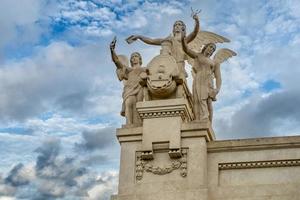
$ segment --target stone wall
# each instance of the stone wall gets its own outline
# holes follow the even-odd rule
[[[294,136],[292,137],[262,138],[238,140],[216,141],[208,142],[207,148],[208,154],[208,176],[209,200],[300,200],[300,136]]]
[[[137,160],[137,156],[142,146],[142,128],[122,129],[118,129],[118,136],[121,146],[121,154],[120,181],[118,194],[111,199],[126,200],[150,200],[154,199],[167,200],[279,200],[300,200],[300,136],[286,137],[262,138],[236,140],[216,141],[209,131],[204,131],[203,126],[199,126],[195,124],[183,124],[181,132],[182,140],[181,146],[187,160],[187,170],[185,175],[182,175],[182,167],[172,167],[172,161],[168,155],[168,143],[154,144],[155,154],[155,159],[147,163],[153,168],[160,167],[159,170],[143,170],[139,175]]]

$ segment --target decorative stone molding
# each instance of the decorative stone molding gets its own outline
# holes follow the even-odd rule
[[[223,140],[209,142],[207,146],[208,148],[208,153],[228,152],[241,151],[253,151],[270,149],[271,150],[273,149],[300,148],[300,137],[298,136],[286,136],[282,137],[277,137],[257,138],[245,139]]]
[[[176,117],[180,116],[182,120],[182,121],[186,121],[188,120],[186,116],[187,116],[186,112],[183,110],[176,110],[172,111],[161,111],[157,112],[153,111],[155,112],[139,113],[139,114],[142,119],[158,118],[171,117]]]
[[[151,174],[159,175],[163,175],[168,174],[174,171],[175,170],[180,169],[180,174],[182,177],[186,177],[187,175],[187,152],[186,150],[182,150],[182,157],[180,158],[175,159],[171,159],[171,162],[169,166],[165,167],[154,166],[153,161],[154,160],[145,160],[141,159],[141,157],[140,152],[137,153],[136,160],[136,180],[141,180],[143,177],[144,172],[153,173]]]
[[[139,114],[142,119],[149,118],[154,118],[158,117],[156,118],[163,117],[173,117],[180,116],[185,120],[184,114],[185,114],[184,110],[177,110],[175,111],[165,111],[155,112],[141,113]]]
[[[285,167],[300,166],[300,159],[291,159],[289,160],[279,160],[261,161],[242,162],[220,163],[219,164],[219,170],[241,169],[260,168],[279,167]]]
[[[181,117],[182,121],[187,122],[191,122],[194,118],[194,116],[191,105],[189,105],[190,102],[186,99],[182,98],[179,98],[175,99],[170,99],[162,100],[150,101],[138,102],[137,104],[137,108],[139,115],[142,119],[160,118],[171,117]]]

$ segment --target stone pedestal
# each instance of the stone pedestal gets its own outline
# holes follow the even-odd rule
[[[207,200],[208,191],[207,168],[207,142],[214,140],[215,136],[209,122],[197,123],[191,122],[192,116],[191,108],[188,102],[184,99],[173,99],[171,100],[161,100],[138,103],[137,107],[139,113],[143,120],[143,126],[134,128],[122,128],[117,130],[117,136],[121,146],[121,155],[118,196],[117,194],[112,199],[125,200],[189,200]],[[143,156],[145,152],[151,152],[151,156]],[[181,153],[179,154],[171,154],[174,149]]]
[[[181,157],[181,126],[182,122],[187,122],[192,120],[193,114],[191,109],[188,105],[188,102],[183,98],[179,99],[161,100],[141,102],[137,103],[137,108],[138,112],[143,120],[142,152],[141,157],[144,159],[153,159],[153,145],[160,143],[167,143],[170,157],[175,158]]]

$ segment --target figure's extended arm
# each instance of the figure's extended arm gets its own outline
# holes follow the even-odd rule
[[[188,35],[186,39],[188,44],[190,42],[193,40],[194,40],[198,33],[200,29],[200,25],[199,18],[197,14],[198,13],[193,13],[192,16],[195,21],[195,26],[193,32],[192,32]]]
[[[218,93],[220,91],[222,82],[221,75],[220,65],[218,62],[215,66],[214,75],[215,75],[216,83],[216,90],[217,90],[216,92]]]
[[[164,39],[158,38],[154,39],[147,37],[139,35],[133,35],[129,36],[126,40],[128,43],[132,43],[132,42],[137,40],[138,39],[142,41],[147,44],[154,45],[161,45],[161,43],[162,43]]]
[[[122,63],[120,61],[115,51],[116,40],[116,36],[111,43],[110,45],[110,49],[111,53],[112,61],[115,63],[116,67],[120,69],[124,67]]]
[[[187,45],[186,38],[184,37],[182,37],[182,47],[184,52],[189,56],[194,59],[197,57],[197,53],[190,49],[190,47],[189,49]]]

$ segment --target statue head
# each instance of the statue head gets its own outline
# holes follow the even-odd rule
[[[177,20],[173,25],[173,35],[175,35],[175,33],[179,33],[183,32],[186,33],[186,26],[184,22],[180,20]]]
[[[132,66],[136,64],[142,65],[142,58],[140,54],[141,53],[135,52],[134,51],[131,55],[130,60],[131,67]]]
[[[205,45],[202,50],[201,53],[208,57],[209,57],[213,54],[216,49],[216,45],[213,43],[209,43]]]

